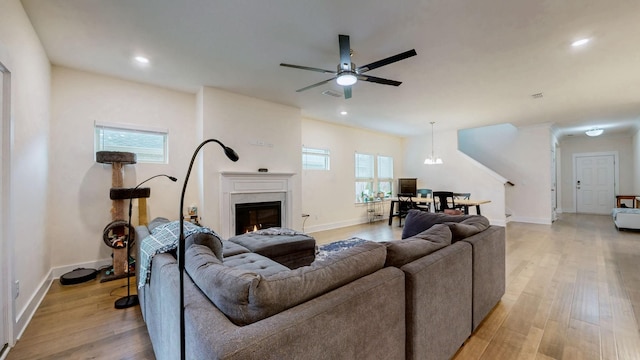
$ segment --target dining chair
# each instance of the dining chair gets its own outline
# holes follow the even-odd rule
[[[402,226],[402,219],[407,215],[410,210],[418,208],[417,207],[416,203],[413,201],[412,194],[399,193],[397,197],[398,199],[398,211],[397,215],[399,219],[399,225],[397,226]]]
[[[434,205],[434,212],[444,212],[449,209],[455,209],[455,202],[454,193],[449,191],[433,191]]]
[[[471,193],[454,193],[454,199],[457,200],[463,199],[465,200],[469,200],[470,198]],[[463,211],[465,214],[469,212],[468,211],[467,206],[458,204],[456,204],[454,208]]]
[[[433,198],[433,191],[430,189],[417,189],[416,193],[418,197],[416,200],[417,206],[418,209],[429,212],[431,211],[431,202],[422,202],[421,203],[420,198]]]

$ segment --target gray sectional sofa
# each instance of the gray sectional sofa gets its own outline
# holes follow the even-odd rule
[[[327,258],[295,269],[290,269],[262,255],[250,252],[238,244],[197,233],[187,237],[185,289],[186,350],[188,359],[449,359],[453,355],[504,294],[504,228],[489,225],[485,217],[473,215],[461,216],[412,212],[407,217],[402,240],[386,242],[369,242],[331,255]],[[141,309],[157,359],[179,359],[179,299],[178,266],[172,253],[161,253],[152,258],[150,281],[138,289]],[[148,226],[136,227],[136,238],[142,240],[158,225],[153,222]]]

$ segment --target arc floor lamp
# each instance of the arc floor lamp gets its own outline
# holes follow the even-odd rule
[[[137,294],[131,295],[130,288],[130,281],[131,273],[129,267],[130,251],[131,243],[134,238],[131,233],[132,201],[135,196],[136,192],[140,187],[142,185],[152,179],[159,177],[166,177],[175,183],[178,178],[164,174],[160,174],[151,177],[143,181],[130,191],[129,195],[129,199],[128,220],[126,241],[127,251],[127,261],[126,259],[127,267],[127,296],[119,298],[115,301],[114,306],[117,309],[122,309],[131,307],[139,304],[139,299]],[[147,189],[147,197],[148,195],[148,187]]]
[[[184,214],[184,199],[187,185],[192,168],[196,157],[202,147],[208,143],[215,142],[219,144],[223,149],[226,155],[231,161],[236,162],[239,158],[238,154],[232,149],[226,146],[221,142],[216,139],[209,139],[204,141],[198,146],[194,152],[184,180],[180,203],[180,234],[178,246],[178,262],[180,289],[180,342],[181,360],[186,360],[185,333],[185,317],[184,312],[185,308],[184,299],[184,279],[185,257]]]

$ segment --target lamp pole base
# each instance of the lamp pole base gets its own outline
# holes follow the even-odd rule
[[[115,301],[114,305],[116,309],[121,309],[128,308],[134,306],[139,305],[139,299],[137,295],[129,295],[131,296],[126,296],[119,299]]]

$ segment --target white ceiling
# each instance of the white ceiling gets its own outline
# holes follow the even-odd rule
[[[203,85],[300,108],[305,116],[406,136],[430,132],[430,120],[438,130],[459,129],[509,122],[517,126],[553,122],[562,134],[583,135],[583,131],[594,126],[604,127],[606,133],[631,132],[640,122],[640,0],[569,0],[559,1],[487,0],[481,1],[459,0],[324,0],[231,0],[22,0],[24,6],[53,64],[64,66],[195,93]],[[400,87],[361,82],[353,85],[353,97],[347,100],[320,94],[327,89],[342,91],[334,82],[299,93],[295,90],[332,77],[316,72],[280,67],[280,62],[334,70],[339,62],[338,34],[350,35],[353,62],[360,66],[414,48],[419,55],[371,71],[366,74],[404,82]],[[584,47],[572,48],[570,42],[585,37],[593,40]],[[137,54],[150,58],[150,64],[142,67],[131,59]],[[534,93],[544,93],[541,99],[531,98]]]

